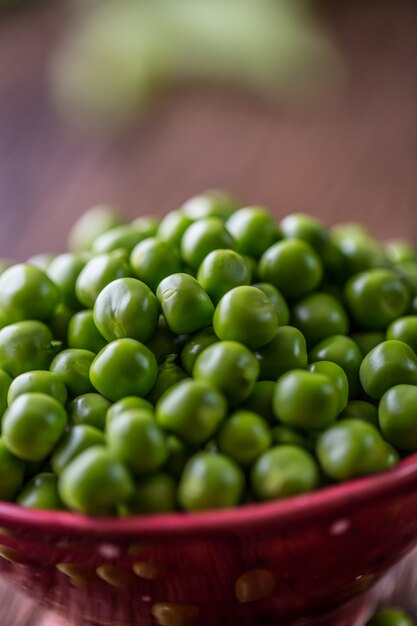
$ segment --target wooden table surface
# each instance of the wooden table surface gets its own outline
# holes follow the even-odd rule
[[[66,22],[63,6],[59,1],[31,7],[0,22],[0,255],[21,259],[41,251],[59,251],[65,244],[65,234],[75,217],[92,204],[106,202],[118,204],[129,217],[148,212],[161,213],[175,207],[188,196],[215,185],[228,188],[248,203],[263,203],[280,215],[294,211],[309,211],[330,222],[358,219],[373,225],[378,236],[406,236],[417,239],[417,4],[411,0],[350,1],[329,3],[328,17],[348,66],[349,78],[345,93],[312,111],[289,112],[270,108],[251,97],[210,90],[192,90],[169,98],[148,121],[131,132],[129,138],[108,141],[82,136],[68,129],[53,109],[48,92],[48,63]]]

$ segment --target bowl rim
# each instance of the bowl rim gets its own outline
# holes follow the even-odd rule
[[[29,509],[16,504],[0,502],[0,525],[6,523],[18,524],[20,528],[35,529],[55,534],[79,534],[118,538],[131,535],[167,537],[201,534],[219,534],[264,528],[271,525],[275,528],[289,527],[289,523],[295,524],[316,518],[335,516],[334,521],[347,519],[354,508],[364,503],[368,506],[376,500],[384,499],[393,492],[397,496],[404,491],[415,490],[417,495],[417,451],[403,460],[393,469],[367,477],[362,477],[343,483],[327,486],[310,493],[272,502],[257,503],[226,509],[220,509],[191,513],[179,512],[153,515],[118,518],[113,517],[101,518],[65,511],[52,511]]]

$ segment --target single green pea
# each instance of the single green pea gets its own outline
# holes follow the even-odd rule
[[[72,424],[77,425],[87,425],[92,426],[100,430],[104,430],[106,423],[106,414],[112,403],[100,394],[94,393],[87,393],[74,398],[69,406],[69,416]]]
[[[341,395],[333,379],[326,374],[312,372],[301,370],[293,370],[281,376],[276,384],[273,401],[273,406],[276,417],[285,425],[297,428],[304,428],[313,430],[325,427],[336,420],[341,407]]]
[[[355,231],[353,230],[342,232],[334,232],[334,242],[339,249],[343,256],[344,261],[343,265],[344,273],[343,279],[347,279],[361,272],[375,268],[386,267],[387,261],[382,246],[359,226],[359,232],[355,226]]]
[[[52,510],[60,510],[65,508],[58,492],[57,477],[51,473],[40,473],[32,478],[18,495],[16,500],[17,504],[28,508]]]
[[[176,210],[168,213],[161,221],[158,228],[157,233],[158,238],[170,242],[178,248],[180,247],[181,241],[184,234],[188,227],[195,221],[180,210]]]
[[[119,415],[127,411],[136,410],[144,410],[148,411],[152,413],[154,409],[152,405],[148,400],[134,396],[128,396],[119,400],[110,406],[107,411],[106,416],[106,423],[110,421]]]
[[[223,395],[208,381],[187,379],[176,384],[167,391],[157,403],[155,417],[157,423],[166,430],[178,436],[187,444],[194,445],[205,443],[214,435],[227,412],[227,404]]]
[[[389,340],[398,340],[403,342],[410,346],[417,353],[417,316],[404,316],[393,321],[387,329],[386,338]]]
[[[307,214],[299,213],[287,215],[280,223],[281,232],[284,239],[296,239],[304,241],[314,248],[320,256],[330,242],[330,234],[327,228],[317,219]]]
[[[131,225],[146,238],[155,236],[158,230],[160,222],[160,218],[156,217],[152,215],[144,215],[136,218],[132,220]]]
[[[336,481],[342,481],[383,471],[392,468],[399,460],[399,455],[390,445],[383,440],[378,430],[373,425],[357,419],[344,419],[331,426],[319,435],[316,448],[316,453],[321,467],[326,476]]]
[[[65,385],[68,391],[71,396],[77,396],[94,391],[92,384],[89,377],[89,373],[90,367],[96,355],[90,351],[82,349],[74,349],[70,348],[62,351],[54,358],[50,366],[50,371],[54,373]]]
[[[67,414],[62,405],[55,399],[50,396],[40,393],[26,393],[17,397],[4,414],[2,425],[2,434],[4,442],[11,452],[23,460],[32,461],[40,461],[47,458],[63,434],[67,423]]]
[[[88,309],[77,312],[73,315],[68,325],[67,338],[68,347],[71,348],[85,349],[95,353],[97,353],[108,344],[99,331],[94,321],[94,315],[92,310]]]
[[[182,237],[181,244],[181,255],[185,263],[197,270],[204,259],[211,251],[218,249],[234,249],[235,245],[232,237],[227,230],[222,220],[215,217],[208,217],[210,218],[200,219],[189,226]]]
[[[236,245],[236,249],[239,253],[251,256],[258,259],[265,251],[268,248],[276,242],[279,236],[279,230],[275,220],[268,211],[261,207],[251,206],[240,209],[233,213],[226,223],[226,227],[234,239]]]
[[[400,384],[393,387],[386,392],[382,397],[380,402],[378,411],[380,428],[385,439],[391,444],[399,449],[409,451],[417,451],[417,386],[404,384]]]
[[[303,335],[297,328],[290,326],[280,326],[273,339],[266,345],[256,350],[255,355],[260,367],[259,380],[267,380],[276,381],[281,375],[290,370],[297,369],[303,369],[307,367],[308,361],[306,342]]]
[[[166,240],[155,237],[149,237],[136,245],[131,254],[130,258],[130,262],[136,277],[148,286],[151,290],[155,292],[159,284],[163,279],[172,274],[181,272],[183,268],[181,258],[178,250],[175,245]]]
[[[320,477],[318,467],[312,455],[301,447],[290,445],[280,445],[270,449],[259,457],[252,469],[251,476],[251,487],[259,500],[276,500],[309,492],[318,487]]]
[[[265,251],[260,260],[258,270],[261,281],[269,283],[278,288],[285,298],[291,300],[300,298],[316,289],[321,282],[323,275],[323,269],[321,261],[314,249],[306,242],[296,239],[291,239],[278,242],[274,244]]]
[[[180,439],[174,435],[169,435],[166,439],[168,454],[168,459],[164,469],[178,479],[179,479],[182,473],[186,463],[192,454],[190,451]]]
[[[31,265],[45,272],[46,272],[49,266],[54,259],[56,255],[49,253],[39,253],[41,254],[36,254],[30,257],[26,260],[26,264]]]
[[[79,217],[69,233],[68,242],[68,246],[71,251],[76,252],[86,251],[90,249],[95,239],[103,233],[121,224],[121,220],[117,212],[113,207],[103,205],[91,208]]]
[[[331,379],[336,387],[339,399],[339,413],[346,408],[349,398],[349,386],[348,379],[345,372],[341,366],[333,362],[323,360],[315,362],[309,365],[309,371],[327,376]]]
[[[85,450],[93,446],[106,445],[106,439],[103,432],[92,426],[85,424],[73,426],[69,429],[53,452],[50,461],[51,467],[56,475],[60,475],[66,466],[70,463],[80,454]]]
[[[108,284],[98,295],[93,309],[95,325],[103,337],[109,342],[114,340],[128,337],[143,342],[149,340],[156,330],[159,317],[159,303],[155,296],[147,285],[141,281],[133,278],[120,278]]]
[[[402,279],[405,284],[408,285],[411,290],[411,292],[414,297],[417,296],[417,261],[405,261],[397,264],[393,268]]]
[[[292,311],[292,324],[298,328],[303,334],[306,340],[308,347],[313,347],[326,338],[333,335],[347,335],[349,328],[349,321],[348,316],[343,306],[335,297],[323,292],[318,292],[305,297],[294,305]]]
[[[145,410],[131,410],[120,414],[107,422],[106,431],[108,445],[113,455],[125,464],[134,475],[140,475],[154,472],[164,465],[168,457],[168,452],[165,435],[153,418],[153,414]]]
[[[362,386],[366,393],[373,398],[380,399],[388,389],[399,384],[406,384],[417,385],[417,356],[410,346],[398,340],[390,340],[382,343],[371,350],[365,357],[362,362],[360,369],[360,378]]]
[[[156,294],[160,303],[169,328],[173,332],[177,334],[193,333],[211,324],[214,312],[214,307],[209,297],[196,279],[184,273],[177,273],[169,276],[159,283]]]
[[[359,332],[351,334],[351,338],[355,341],[359,348],[363,357],[365,357],[372,349],[385,340],[385,333],[381,331],[376,331],[372,332]]]
[[[20,375],[13,380],[8,391],[7,401],[9,406],[19,396],[25,393],[38,392],[53,397],[60,403],[64,405],[67,399],[67,389],[61,379],[53,372],[40,370],[38,371],[27,372]]]
[[[18,322],[24,320],[45,320],[50,316],[59,299],[59,290],[43,271],[29,264],[16,264],[3,272],[0,277],[0,307],[11,322]]]
[[[112,513],[117,506],[127,502],[134,492],[134,485],[131,477],[124,464],[114,458],[111,452],[100,446],[94,446],[84,451],[65,467],[59,478],[58,488],[61,499],[69,509],[87,514],[100,515]]]
[[[366,422],[371,424],[376,427],[379,427],[378,416],[378,408],[369,402],[361,400],[351,400],[343,411],[340,416],[341,419],[349,418],[350,419],[362,420]]]
[[[317,361],[329,361],[338,364],[344,371],[347,377],[349,385],[349,393],[350,397],[355,397],[358,393],[360,384],[359,379],[359,371],[362,360],[362,355],[360,349],[352,338],[342,335],[334,335],[325,339],[318,344],[310,351],[309,358],[310,362]]]
[[[86,308],[93,308],[96,298],[103,288],[113,281],[120,278],[129,277],[132,275],[132,271],[127,261],[122,257],[115,253],[97,255],[87,262],[77,278],[75,290],[78,299]]]
[[[79,255],[72,253],[65,253],[57,256],[52,260],[47,269],[47,274],[58,288],[61,295],[61,299],[64,303],[76,308],[79,307],[79,302],[75,292],[75,287],[77,279],[81,271],[84,267],[86,263],[86,259]]]
[[[270,284],[266,283],[254,283],[252,286],[257,288],[261,290],[271,301],[277,313],[280,326],[284,326],[288,325],[290,318],[290,311],[287,303],[282,295],[277,288]]]
[[[221,341],[206,348],[196,359],[193,370],[193,375],[195,379],[207,381],[219,390],[231,404],[236,405],[248,398],[253,389],[259,373],[259,366],[255,355],[244,345],[234,341]]]
[[[165,319],[164,315],[160,315],[158,321],[156,329],[153,335],[145,344],[155,356],[158,364],[162,364],[169,355],[178,355],[191,337],[187,334],[177,335],[170,330]]]
[[[0,439],[0,500],[5,501],[12,501],[23,485],[25,469],[25,463],[11,452],[3,439]]]
[[[185,371],[175,363],[176,355],[167,358],[159,367],[156,382],[147,396],[147,398],[154,406],[165,392],[175,384],[180,381],[188,377]]]
[[[272,406],[272,402],[275,388],[275,381],[263,380],[255,383],[252,391],[246,400],[240,405],[242,409],[257,413],[269,423],[275,425],[276,421]]]
[[[150,391],[157,378],[158,370],[155,357],[145,345],[133,339],[126,338],[117,340],[110,343],[94,358],[90,368],[90,381],[97,391],[112,401],[116,401],[130,395],[144,396]]]
[[[239,342],[253,349],[266,345],[274,338],[278,328],[278,317],[275,309],[270,299],[261,290],[251,286],[239,286],[226,293],[218,303],[213,316],[213,327],[216,334],[223,341],[229,340]]]
[[[130,254],[134,247],[147,236],[140,227],[136,228],[134,224],[125,224],[123,225],[116,226],[100,235],[93,241],[91,248],[94,254],[98,254],[109,253],[121,249]]]
[[[160,472],[148,477],[142,478],[135,486],[133,497],[129,500],[128,509],[130,514],[157,514],[171,512],[177,510],[177,484],[174,478],[168,474]]]
[[[0,426],[1,424],[1,420],[2,416],[8,405],[8,396],[11,383],[12,385],[12,380],[10,376],[4,371],[0,369]]]
[[[54,339],[63,343],[67,343],[68,329],[71,320],[75,313],[75,310],[70,306],[60,302],[54,309],[47,323],[53,335]]]
[[[391,607],[387,607],[378,610],[377,612],[365,626],[415,626],[415,623],[410,615],[409,615],[404,611],[398,608]]]
[[[24,321],[9,325],[0,330],[0,369],[4,370],[13,378],[27,371],[48,369],[53,357],[55,353],[55,348],[51,332],[47,326],[41,322],[35,321]]]
[[[305,433],[305,432],[282,425],[277,425],[271,431],[271,435],[274,443],[278,445],[288,445],[300,447],[312,453],[314,450],[311,440]]]
[[[190,458],[185,467],[179,485],[178,497],[181,507],[188,511],[195,511],[208,509],[227,508],[235,506],[241,501],[245,480],[242,470],[229,458],[221,454],[215,455],[208,452],[201,452]]]
[[[214,217],[226,221],[238,207],[236,199],[222,190],[209,190],[190,199],[183,204],[180,211],[194,221]]]
[[[251,273],[250,268],[245,258],[233,250],[227,250],[221,249],[210,252],[201,263],[197,275],[197,279],[207,293],[214,304],[217,304],[222,297],[229,291],[236,287],[243,285],[250,285],[251,279]]]
[[[216,336],[212,327],[210,326],[193,335],[189,341],[184,346],[181,352],[181,363],[185,371],[190,375],[191,375],[196,360],[200,353],[207,347],[219,341],[218,337]]]
[[[417,251],[415,247],[409,242],[405,240],[399,239],[394,239],[389,241],[385,245],[385,253],[389,262],[392,264],[394,264],[411,261],[417,261]]]
[[[268,424],[262,417],[255,413],[247,411],[240,410],[228,417],[219,432],[217,440],[220,451],[243,467],[247,467],[253,464],[258,457],[270,447],[272,439]]]
[[[392,321],[401,316],[407,311],[410,301],[410,291],[394,270],[382,269],[373,269],[359,274],[351,278],[348,282],[345,289],[347,303],[352,317],[360,328],[367,330],[384,330]]]

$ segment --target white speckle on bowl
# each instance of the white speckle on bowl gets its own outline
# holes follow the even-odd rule
[[[329,531],[331,535],[338,536],[343,534],[347,532],[350,526],[350,521],[347,519],[340,519],[342,520],[338,520],[331,525]]]
[[[358,581],[362,579],[363,577],[363,575],[359,575],[354,579]]]
[[[112,544],[108,543],[103,543],[98,546],[97,550],[100,555],[104,557],[109,559],[116,558],[120,556],[120,549],[116,546]]]

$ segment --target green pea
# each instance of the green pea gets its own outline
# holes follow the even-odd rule
[[[50,371],[54,373],[65,385],[68,391],[71,396],[77,396],[94,391],[89,376],[90,367],[96,355],[92,352],[87,350],[70,348],[62,351],[55,357],[50,366]]]
[[[180,504],[186,511],[195,511],[207,509],[228,508],[237,505],[242,498],[245,479],[242,470],[229,458],[220,454],[214,455],[204,451],[192,456],[186,465],[180,481],[178,495]]]
[[[192,445],[198,445],[206,442],[214,435],[227,412],[227,405],[224,396],[213,386],[208,381],[186,379],[176,384],[167,391],[157,403],[155,417],[156,421],[161,427],[183,439],[185,443]]]
[[[12,385],[12,380],[10,376],[4,371],[0,369],[0,425],[1,423],[1,419],[3,414],[7,407],[8,403],[8,396],[11,383]]]
[[[169,435],[166,439],[168,454],[168,459],[165,467],[166,471],[173,475],[176,478],[180,478],[186,463],[190,457],[191,453],[180,439],[174,435]]]
[[[114,208],[109,206],[104,205],[91,208],[80,216],[70,231],[68,239],[68,246],[71,251],[78,252],[89,250],[94,240],[103,233],[122,223]]]
[[[362,231],[361,226],[359,231],[341,232],[335,232],[334,237],[335,244],[339,249],[343,256],[344,262],[343,264],[345,275],[342,277],[346,279],[366,270],[383,267],[388,263],[381,245],[367,233]]]
[[[212,327],[210,326],[193,335],[191,339],[186,343],[181,352],[181,363],[185,371],[190,375],[191,375],[196,360],[200,353],[207,347],[219,341],[218,337],[216,336]]]
[[[116,507],[129,500],[134,491],[134,484],[128,471],[122,463],[113,457],[112,453],[101,446],[93,446],[83,452],[65,467],[59,478],[58,485],[60,497],[69,509],[89,514],[100,515],[112,513]]]
[[[259,379],[276,381],[281,375],[290,370],[307,368],[308,360],[306,342],[301,332],[296,328],[289,326],[280,326],[273,339],[266,345],[256,350],[255,355],[258,361],[260,368]]]
[[[160,222],[159,218],[152,215],[143,215],[145,216],[140,216],[131,221],[131,225],[146,238],[155,236],[158,230]]]
[[[214,311],[214,307],[208,295],[195,278],[183,273],[177,273],[169,276],[162,281],[158,286],[156,294],[167,322],[169,329],[176,334],[181,334],[192,333],[205,327],[211,324]]]
[[[49,328],[52,332],[54,339],[63,343],[63,344],[67,342],[68,330],[70,322],[75,313],[74,309],[63,303],[59,303],[54,309],[48,321]]]
[[[94,359],[90,368],[90,381],[97,391],[112,401],[116,401],[131,395],[143,396],[147,394],[155,383],[158,371],[155,357],[145,345],[133,339],[128,338],[114,341],[108,344]]]
[[[170,330],[164,316],[160,314],[156,329],[151,338],[146,342],[146,346],[153,352],[158,364],[162,364],[169,355],[178,355],[189,340],[189,334],[176,335]]]
[[[72,307],[79,307],[79,302],[75,292],[75,287],[77,279],[81,271],[84,267],[86,263],[86,259],[79,255],[71,253],[66,253],[57,256],[52,260],[47,269],[47,274],[58,288],[60,292],[62,301]]]
[[[157,326],[159,315],[159,305],[155,296],[146,284],[134,278],[120,278],[107,285],[99,294],[94,305],[94,321],[97,328],[103,337],[109,341],[128,337],[143,342],[149,340],[155,331]]]
[[[220,452],[226,455],[233,460],[244,467],[250,466],[266,450],[270,447],[272,439],[271,435],[267,422],[261,417],[255,413],[247,411],[238,411],[227,418],[220,430],[217,439]]]
[[[328,361],[319,361],[311,364],[309,367],[309,372],[321,374],[330,378],[335,386],[336,387],[339,399],[339,408],[338,413],[345,409],[348,403],[349,395],[349,386],[348,379],[344,370],[336,363]]]
[[[406,344],[397,340],[390,340],[382,343],[371,350],[364,358],[360,368],[360,378],[362,386],[366,393],[373,398],[380,399],[388,389],[399,384],[408,384],[417,385],[417,357],[414,351]]]
[[[120,278],[129,277],[132,275],[132,271],[127,261],[117,254],[113,253],[101,254],[94,257],[87,263],[78,276],[75,289],[78,300],[87,308],[93,308],[96,298],[103,288],[113,281]]]
[[[182,271],[182,263],[180,255],[175,245],[165,240],[154,237],[150,237],[137,244],[133,250],[130,257],[130,262],[136,277],[142,281],[155,292],[160,282],[165,278],[173,273],[178,273]]]
[[[239,253],[258,258],[272,245],[277,241],[279,234],[279,230],[275,221],[268,211],[261,207],[252,206],[239,209],[230,217],[226,223],[226,227],[235,240],[236,249]]]
[[[158,375],[154,385],[147,397],[150,402],[155,405],[165,392],[175,384],[183,379],[187,378],[187,373],[175,363],[176,356],[172,356],[167,358],[163,364],[159,366]]]
[[[31,479],[19,494],[16,500],[17,504],[28,508],[54,510],[59,510],[65,508],[58,493],[57,478],[53,473],[40,473]]]
[[[392,321],[401,316],[407,311],[410,301],[410,293],[408,288],[393,270],[383,269],[374,269],[359,274],[350,279],[345,290],[348,307],[353,318],[360,328],[367,330],[384,330]]]
[[[168,213],[160,222],[157,232],[157,236],[161,239],[170,242],[178,248],[180,247],[181,241],[184,234],[188,227],[195,221],[179,210],[175,210]]]
[[[341,419],[349,418],[350,419],[362,420],[373,425],[373,426],[377,427],[379,426],[378,417],[378,409],[374,405],[369,402],[361,400],[351,400],[343,411],[340,416]]]
[[[3,439],[0,439],[0,500],[7,501],[13,500],[21,488],[24,480],[25,465],[23,461],[17,457],[11,452]]]
[[[54,354],[54,347],[52,335],[48,327],[41,322],[35,321],[24,321],[9,325],[0,330],[0,368],[14,378],[27,371],[48,369]]]
[[[285,425],[297,428],[320,429],[335,421],[340,410],[341,402],[341,396],[333,380],[327,374],[317,373],[301,370],[293,370],[281,376],[276,384],[273,401],[273,406],[276,417]]]
[[[369,622],[367,622],[366,626],[415,626],[415,623],[411,617],[404,611],[400,609],[396,608],[391,608],[387,607],[379,610],[377,612]]]
[[[309,492],[318,487],[320,477],[318,467],[312,455],[301,447],[290,445],[280,445],[270,449],[259,457],[252,469],[251,476],[251,487],[259,500],[276,500]]]
[[[47,458],[63,434],[67,423],[67,416],[65,410],[59,402],[53,398],[41,393],[26,393],[17,397],[4,414],[2,425],[2,434],[4,442],[12,453],[24,460],[31,461],[40,461]]]
[[[407,261],[405,262],[397,263],[394,268],[397,273],[402,279],[405,284],[411,289],[411,292],[414,297],[417,296],[417,261]]]
[[[417,251],[414,246],[409,243],[408,241],[400,239],[394,239],[389,241],[385,245],[385,252],[389,262],[393,264],[417,260]]]
[[[210,190],[188,200],[181,208],[181,212],[194,221],[214,217],[226,221],[237,208],[236,200],[229,194],[221,190]]]
[[[213,327],[216,334],[223,341],[229,340],[239,342],[254,350],[270,342],[276,334],[278,327],[278,317],[271,301],[261,290],[251,286],[241,286],[233,289],[224,295],[219,302],[215,310],[213,320]]]
[[[254,283],[253,286],[261,290],[271,301],[277,313],[278,317],[279,324],[282,326],[288,325],[290,318],[290,313],[288,305],[284,298],[277,288],[270,284],[266,283]]]
[[[291,239],[278,242],[274,244],[265,251],[260,260],[258,270],[261,281],[269,283],[278,288],[284,297],[291,300],[299,298],[313,291],[321,282],[323,275],[323,268],[319,257],[313,248],[306,242],[296,239]]]
[[[141,228],[136,228],[134,224],[128,225],[120,225],[113,228],[100,235],[93,241],[91,249],[94,254],[98,254],[109,253],[121,249],[130,254],[135,246],[146,237]]]
[[[89,425],[101,430],[104,430],[106,423],[106,414],[111,405],[109,401],[101,395],[96,393],[86,393],[75,398],[69,405],[69,416],[73,425]]]
[[[106,439],[104,433],[90,425],[84,424],[73,426],[69,429],[53,452],[50,461],[51,467],[56,475],[60,475],[66,466],[85,450],[93,446],[106,445]]]
[[[124,463],[134,475],[141,475],[155,471],[165,464],[168,457],[168,452],[165,435],[153,418],[153,414],[145,410],[131,410],[123,413],[107,422],[106,431],[108,445],[114,456]]]
[[[208,254],[214,250],[219,249],[234,249],[234,242],[221,219],[213,217],[202,219],[195,222],[188,227],[183,236],[181,242],[181,254],[184,261],[186,263],[196,270]]]
[[[378,411],[380,428],[385,439],[391,444],[399,449],[409,451],[417,451],[417,386],[404,384],[400,384],[393,387],[386,392],[381,399]]]
[[[50,253],[39,253],[41,254],[36,254],[30,257],[26,260],[26,264],[31,265],[45,272],[55,257],[55,255]]]
[[[25,393],[38,392],[52,397],[60,403],[64,405],[67,399],[67,391],[65,385],[57,375],[52,372],[46,371],[33,371],[21,374],[13,380],[8,391],[7,401],[10,406],[18,396]]]
[[[142,478],[135,486],[133,497],[129,500],[128,507],[130,514],[157,514],[175,511],[177,507],[177,484],[173,477],[165,473],[160,472],[148,477]]]
[[[324,473],[333,480],[342,481],[383,471],[392,468],[399,460],[398,453],[387,443],[383,440],[378,430],[373,425],[357,419],[344,419],[336,423],[319,435],[316,450],[317,457]]]
[[[88,309],[75,313],[69,322],[67,336],[67,341],[69,348],[75,348],[88,350],[92,352],[97,353],[108,344],[99,331],[94,321],[94,316],[93,311]]]
[[[350,336],[355,342],[358,346],[361,351],[362,357],[365,357],[372,349],[385,340],[385,333],[381,331],[375,331],[373,332],[360,332],[354,333]]]
[[[276,424],[276,419],[272,407],[272,403],[275,387],[275,381],[269,381],[265,380],[256,382],[252,391],[246,400],[242,403],[241,408],[258,414],[266,420],[270,424]]]
[[[17,264],[4,271],[0,277],[0,307],[11,322],[18,322],[24,320],[45,320],[50,316],[59,299],[59,290],[43,271],[29,264]]]
[[[353,339],[349,337],[341,335],[335,335],[325,339],[315,346],[309,355],[309,361],[329,361],[337,364],[343,369],[348,379],[350,397],[355,397],[359,390],[359,371],[362,360],[362,355],[359,348]]]
[[[314,452],[311,440],[304,432],[281,425],[279,425],[274,427],[271,431],[272,438],[275,444],[282,445],[288,445],[297,446],[310,452]]]
[[[326,227],[317,219],[307,214],[297,213],[286,216],[281,222],[280,227],[284,239],[296,239],[304,241],[314,248],[320,256],[328,245],[330,241],[330,234]]]
[[[197,275],[197,279],[209,296],[213,303],[217,304],[222,297],[229,291],[236,287],[243,285],[250,285],[251,279],[251,275],[250,268],[245,258],[232,250],[225,250],[221,249],[210,252],[201,263]]]
[[[134,410],[145,410],[153,413],[153,406],[148,400],[134,396],[128,396],[119,400],[110,406],[107,411],[106,416],[106,423],[110,421],[119,415],[127,411]]]
[[[233,341],[221,341],[206,348],[196,359],[193,370],[193,375],[195,379],[207,381],[223,393],[229,403],[236,405],[248,398],[253,389],[259,373],[259,366],[255,356],[246,346]]]
[[[388,328],[386,336],[388,340],[398,340],[403,342],[410,346],[417,353],[417,316],[404,316],[393,321]]]
[[[303,334],[309,347],[313,347],[318,343],[330,336],[335,335],[347,335],[349,328],[349,320],[346,311],[338,300],[329,294],[318,292],[306,297],[295,304],[292,310],[292,324],[298,328]]]

